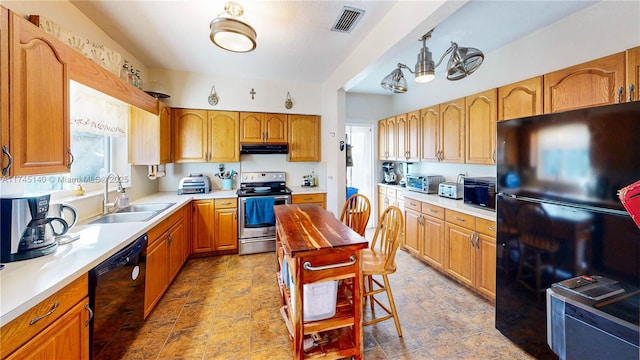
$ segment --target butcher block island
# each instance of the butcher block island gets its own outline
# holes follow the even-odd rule
[[[280,310],[290,335],[292,353],[294,359],[310,359],[314,358],[333,359],[353,357],[361,360],[363,351],[362,314],[361,296],[362,290],[362,280],[360,256],[360,250],[369,246],[367,240],[336,219],[332,214],[316,204],[275,205],[276,227],[277,273],[282,303]]]

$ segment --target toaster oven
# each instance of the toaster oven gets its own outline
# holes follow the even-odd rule
[[[409,190],[430,194],[438,193],[439,184],[445,181],[444,177],[440,175],[406,175],[406,188]]]

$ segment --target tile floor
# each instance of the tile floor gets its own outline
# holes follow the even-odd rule
[[[239,255],[190,259],[148,319],[124,356],[125,359],[291,359],[287,331],[278,311],[280,303],[274,272],[275,254]],[[528,355],[512,344],[494,329],[494,306],[404,252],[399,250],[397,257],[398,271],[390,276],[404,337],[398,337],[392,320],[364,328],[364,359],[529,359]]]

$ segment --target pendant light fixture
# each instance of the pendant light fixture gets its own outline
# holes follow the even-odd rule
[[[248,52],[256,49],[256,42],[257,32],[243,19],[244,10],[240,4],[233,2],[226,2],[223,13],[219,14],[217,18],[211,21],[210,26],[211,33],[210,38],[214,44],[223,49],[234,52]]]
[[[415,81],[419,83],[425,83],[435,79],[435,68],[439,66],[447,55],[452,54],[447,65],[447,79],[452,81],[464,78],[476,71],[484,60],[484,54],[476,48],[460,47],[455,42],[451,42],[451,45],[442,56],[436,65],[432,58],[432,54],[426,46],[426,40],[430,38],[433,29],[419,39],[422,43],[422,47],[417,56],[417,62],[415,66],[415,71],[404,64],[398,63],[397,68],[384,78],[380,84],[383,88],[393,93],[403,93],[407,91],[407,84],[401,69],[405,69],[415,75]]]

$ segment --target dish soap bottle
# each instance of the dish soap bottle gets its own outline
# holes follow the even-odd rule
[[[314,172],[313,170],[310,176],[309,174],[309,186],[311,187],[315,187],[315,179]]]

